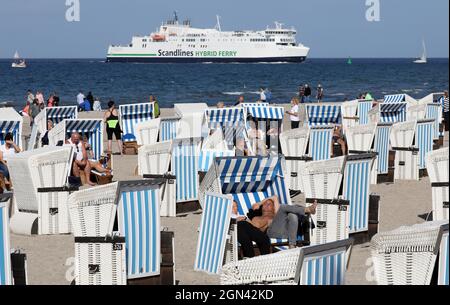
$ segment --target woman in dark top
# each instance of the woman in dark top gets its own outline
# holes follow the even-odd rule
[[[122,148],[121,134],[122,132],[119,122],[119,115],[117,109],[116,110],[114,101],[110,101],[108,104],[108,109],[105,113],[104,120],[106,124],[106,128],[108,140],[108,152],[112,152],[112,142],[113,134],[114,134],[116,139],[118,142],[120,154],[122,154],[123,149]]]

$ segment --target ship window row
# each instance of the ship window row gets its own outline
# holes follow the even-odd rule
[[[250,39],[251,42],[275,42],[275,39]]]

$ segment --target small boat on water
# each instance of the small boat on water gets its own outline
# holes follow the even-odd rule
[[[14,55],[14,60],[11,66],[13,68],[26,68],[27,66],[25,60],[21,58],[18,52],[16,51]]]
[[[413,62],[416,64],[426,64],[427,62],[427,56],[426,49],[425,40],[423,40],[423,51],[422,56],[418,59]]]
[[[350,56],[347,61],[347,64],[350,65],[352,64],[352,59]]]

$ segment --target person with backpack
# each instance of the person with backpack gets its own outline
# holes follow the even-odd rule
[[[153,118],[158,118],[160,115],[160,109],[159,104],[155,97],[152,95],[150,95],[149,101],[151,102],[149,103],[154,103]]]

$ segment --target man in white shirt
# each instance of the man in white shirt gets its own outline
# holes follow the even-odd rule
[[[10,180],[9,173],[7,166],[7,161],[9,157],[17,153],[20,153],[21,149],[15,144],[13,140],[13,136],[10,132],[5,135],[5,144],[0,146],[0,175],[1,173],[5,179]]]
[[[266,102],[266,96],[264,88],[260,88],[260,101],[262,102]]]
[[[287,111],[285,112],[289,115],[291,122],[291,129],[299,128],[300,121],[299,108],[299,99],[295,97],[291,100],[291,102],[292,106],[291,111]]]
[[[78,95],[77,96],[77,102],[80,107],[84,102],[85,98],[84,94],[80,91]]]

